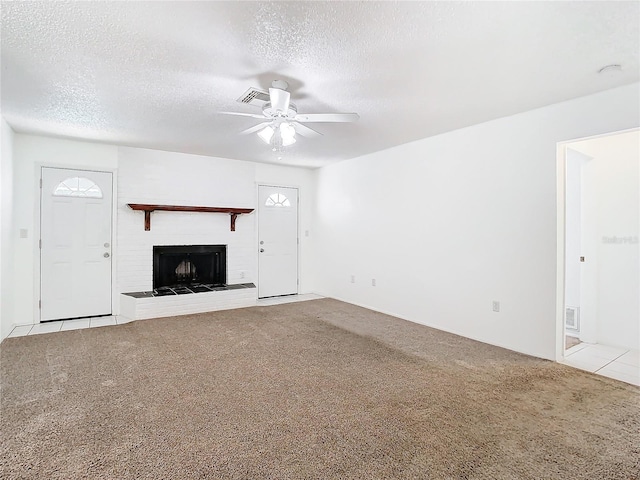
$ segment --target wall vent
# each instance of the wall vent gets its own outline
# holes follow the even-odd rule
[[[573,307],[567,306],[565,310],[565,326],[567,330],[570,330],[575,332],[579,332],[580,328],[579,319],[579,307]]]
[[[265,91],[257,89],[258,88],[250,88],[240,97],[236,100],[240,103],[248,104],[257,106],[262,107],[268,102],[270,101],[269,93]]]

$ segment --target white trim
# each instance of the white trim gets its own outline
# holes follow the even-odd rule
[[[565,213],[566,157],[566,144],[571,142],[563,142],[557,144],[557,157],[556,161],[557,173],[557,216],[556,229],[557,233],[556,252],[556,313],[555,360],[559,362],[564,360],[565,344],[564,331],[565,277],[565,230],[566,226]]]

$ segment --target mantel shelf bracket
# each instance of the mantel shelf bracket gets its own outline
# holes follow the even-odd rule
[[[238,215],[251,213],[255,209],[241,208],[219,207],[187,206],[171,205],[137,204],[127,204],[131,209],[139,211],[144,211],[144,219],[145,231],[150,231],[151,227],[151,213],[155,211],[168,211],[191,212],[222,213],[228,213],[230,216],[230,231],[235,231],[236,221]]]

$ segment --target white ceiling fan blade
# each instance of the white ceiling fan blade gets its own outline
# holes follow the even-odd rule
[[[297,114],[294,119],[299,122],[354,122],[359,119],[359,115],[356,113],[327,113],[323,114]]]
[[[280,111],[286,115],[288,111],[290,100],[290,93],[284,90],[276,88],[269,88],[270,101],[272,110],[276,111]]]
[[[300,123],[297,122],[294,124],[294,128],[296,132],[297,133],[304,137],[311,138],[312,138],[324,135],[323,134],[304,125]]]
[[[264,115],[236,112],[219,112],[217,113],[229,115],[242,116],[254,118],[264,119],[265,117]]]
[[[242,135],[244,135],[253,133],[258,131],[264,128],[269,125],[270,125],[271,122],[263,122],[259,124],[244,130],[239,133]]]

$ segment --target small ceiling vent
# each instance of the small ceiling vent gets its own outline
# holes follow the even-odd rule
[[[247,90],[237,101],[241,103],[253,105],[261,107],[270,101],[269,93],[265,91],[257,89],[252,87]]]

